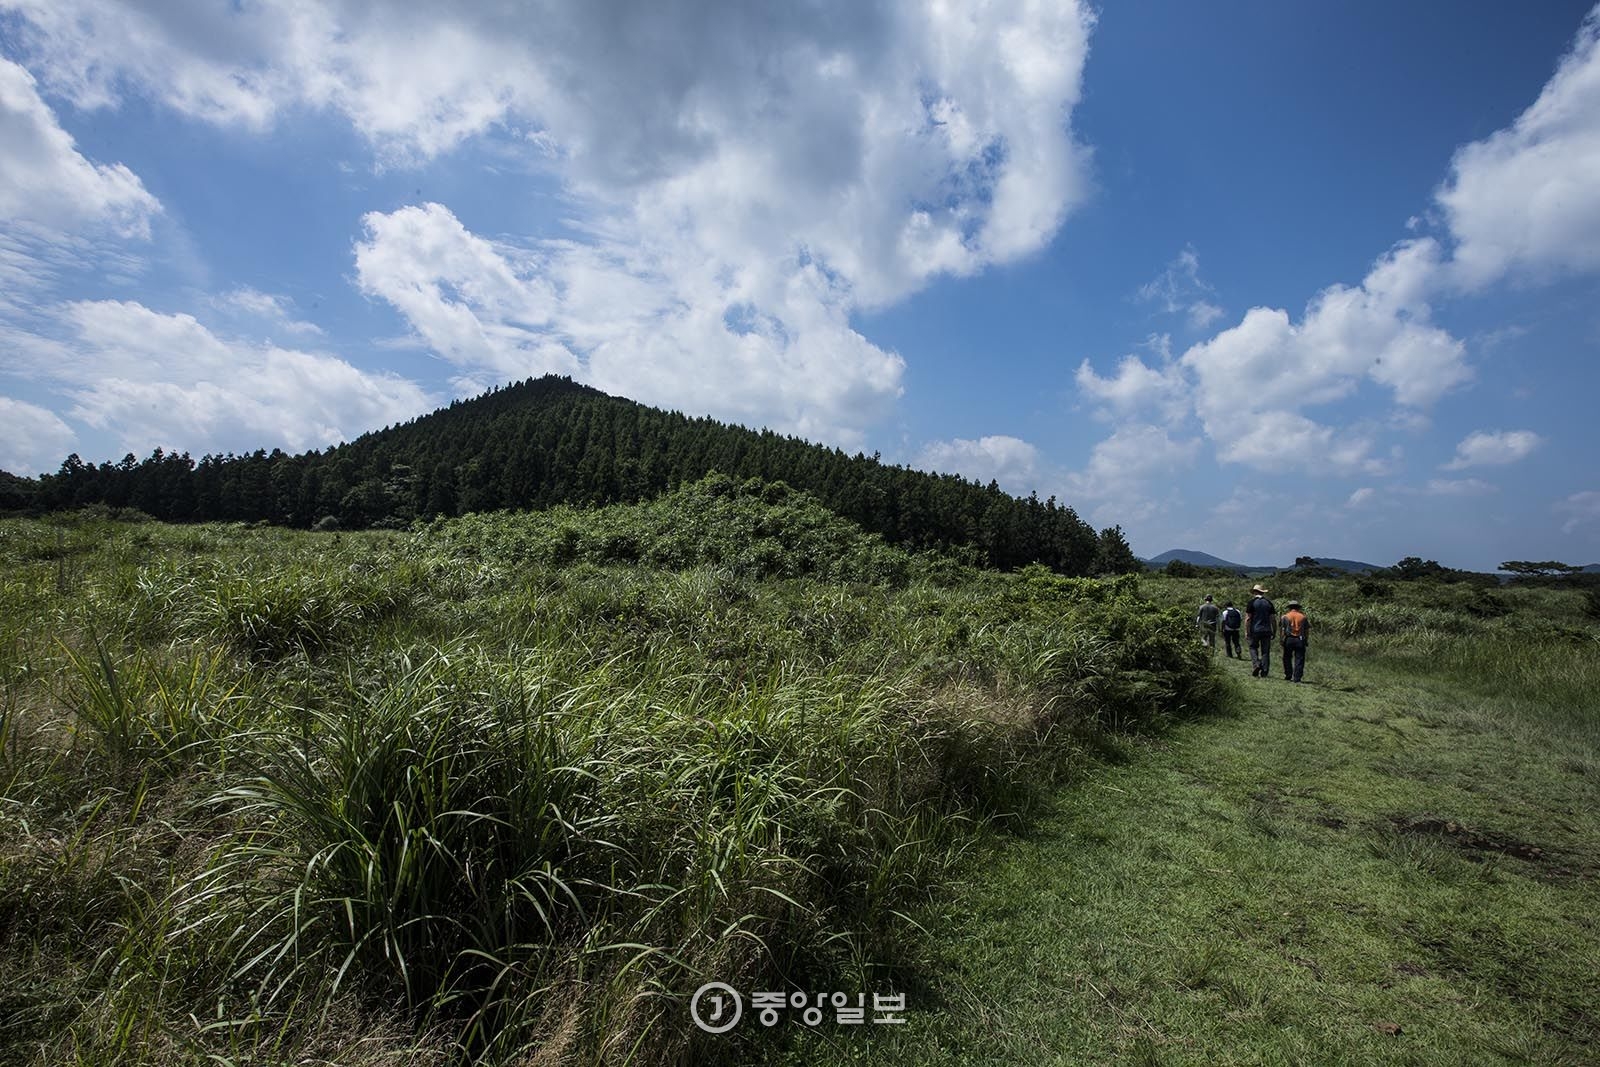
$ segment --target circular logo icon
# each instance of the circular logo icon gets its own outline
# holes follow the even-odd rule
[[[743,1004],[739,993],[730,986],[721,982],[709,982],[699,988],[693,996],[690,1006],[690,1014],[696,1026],[709,1033],[723,1033],[733,1028],[742,1016]]]

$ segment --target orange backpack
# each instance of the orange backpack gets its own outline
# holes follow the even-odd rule
[[[1283,616],[1288,636],[1295,638],[1301,638],[1305,636],[1306,623],[1307,615],[1296,609],[1292,609]]]

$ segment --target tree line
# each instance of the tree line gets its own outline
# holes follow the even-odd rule
[[[132,508],[166,521],[265,521],[280,525],[358,528],[408,525],[414,519],[567,504],[590,506],[646,500],[715,471],[737,478],[785,482],[814,496],[836,513],[902,547],[948,551],[980,564],[1009,569],[1039,561],[1065,574],[1119,573],[1140,568],[1118,526],[1098,532],[1056,499],[1020,498],[956,475],[936,475],[787,436],[651,408],[554,375],[515,383],[328,449],[291,455],[278,450],[202,457],[156,449],[147,458],[89,464],[73,453],[53,475],[0,481],[0,507],[60,509],[96,504]]]

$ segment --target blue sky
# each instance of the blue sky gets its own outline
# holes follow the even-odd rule
[[[505,381],[555,371],[642,401],[783,431],[1065,500],[1098,526],[1121,524],[1141,554],[1188,546],[1249,563],[1281,563],[1305,553],[1388,562],[1414,554],[1485,570],[1510,557],[1600,562],[1600,434],[1593,416],[1600,329],[1600,14],[1578,3],[1337,4],[1132,2],[1096,8],[1065,3],[753,5],[729,2],[379,4],[360,0],[165,1],[0,0],[0,468],[52,471],[70,450],[93,462],[163,448],[202,452],[321,448]]]

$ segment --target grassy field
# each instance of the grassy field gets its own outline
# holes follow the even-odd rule
[[[781,486],[713,478],[646,505],[458,519],[403,532],[345,534],[113,521],[102,513],[0,523],[0,1058],[18,1064],[986,1062],[1596,1062],[1599,660],[1590,600],[1576,590],[1312,582],[1295,589],[1316,621],[1306,687],[1259,679],[1200,648],[1188,623],[1203,586],[1165,579],[1069,580],[1035,569],[1001,576],[895,550]],[[689,1023],[689,994],[711,979],[739,989],[906,995],[905,1027],[758,1024],[710,1036]]]
[[[778,1061],[833,1063],[1453,1064],[1600,1063],[1600,656],[1583,595],[1566,589],[1390,588],[1373,604],[1349,582],[1307,582],[1293,588],[1316,621],[1305,686],[1251,678],[1247,662],[1220,660],[1236,691],[1227,714],[1119,745],[1113,758],[1058,794],[1053,811],[1017,837],[998,839],[952,899],[922,917],[944,948],[904,1027],[846,1038],[839,1027],[791,1032]],[[1206,585],[1157,579],[1146,582],[1162,599],[1196,604]]]
[[[781,486],[712,478],[648,505],[457,520],[404,533],[318,534],[262,528],[125,523],[92,514],[0,524],[0,1063],[743,1063],[771,1043],[759,1030],[711,1038],[689,1024],[688,995],[707,979],[754,988],[884,989],[926,970],[933,948],[908,916],[935,901],[986,828],[1023,824],[1052,786],[1111,736],[1151,730],[1217,706],[1222,687],[1185,631],[1186,611],[1141,601],[1134,583],[987,574],[894,550]]]

